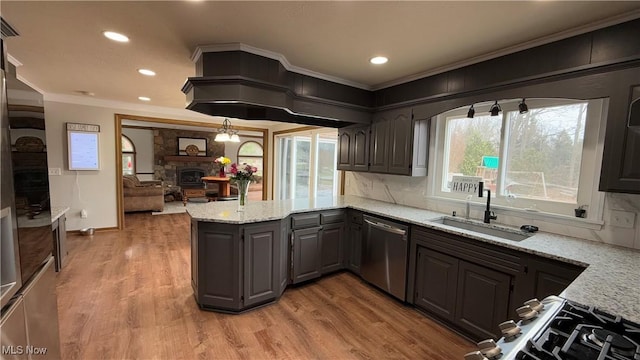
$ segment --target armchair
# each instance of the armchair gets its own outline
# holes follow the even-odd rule
[[[140,211],[163,211],[164,207],[164,191],[161,181],[140,181],[135,175],[123,175],[123,184],[124,212]]]

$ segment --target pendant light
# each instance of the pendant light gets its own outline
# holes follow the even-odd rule
[[[218,134],[215,136],[214,141],[219,142],[240,142],[240,138],[237,134],[237,131],[233,130],[229,120],[225,119],[222,124],[222,128],[218,129]]]

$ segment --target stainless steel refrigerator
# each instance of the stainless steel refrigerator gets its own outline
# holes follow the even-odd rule
[[[54,259],[52,255],[53,239],[50,214],[48,178],[41,175],[44,170],[47,175],[46,152],[20,154],[16,149],[18,137],[33,136],[39,131],[44,132],[44,112],[34,107],[27,108],[20,105],[10,108],[11,88],[18,97],[30,88],[20,82],[8,69],[10,65],[6,62],[5,31],[8,25],[2,20],[3,37],[0,42],[2,52],[0,78],[0,109],[1,113],[0,162],[0,183],[1,281],[1,306],[0,315],[1,359],[60,359],[60,352]],[[20,162],[23,158],[28,159],[27,166]],[[23,205],[16,206],[16,197]],[[32,123],[37,125],[32,130]],[[29,93],[29,98],[35,94]]]

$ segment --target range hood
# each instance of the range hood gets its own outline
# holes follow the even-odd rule
[[[193,56],[196,67],[196,77],[189,78],[181,90],[187,95],[187,109],[210,115],[236,118],[247,120],[268,120],[329,127],[341,127],[353,124],[367,124],[371,122],[373,95],[367,90],[288,70],[280,60],[246,51],[248,47],[238,44],[236,48],[200,47]]]

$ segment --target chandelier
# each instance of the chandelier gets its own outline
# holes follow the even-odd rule
[[[240,138],[239,138],[237,130],[233,130],[229,120],[225,119],[222,125],[222,128],[218,129],[218,132],[215,137],[214,141],[219,142],[240,142]]]

